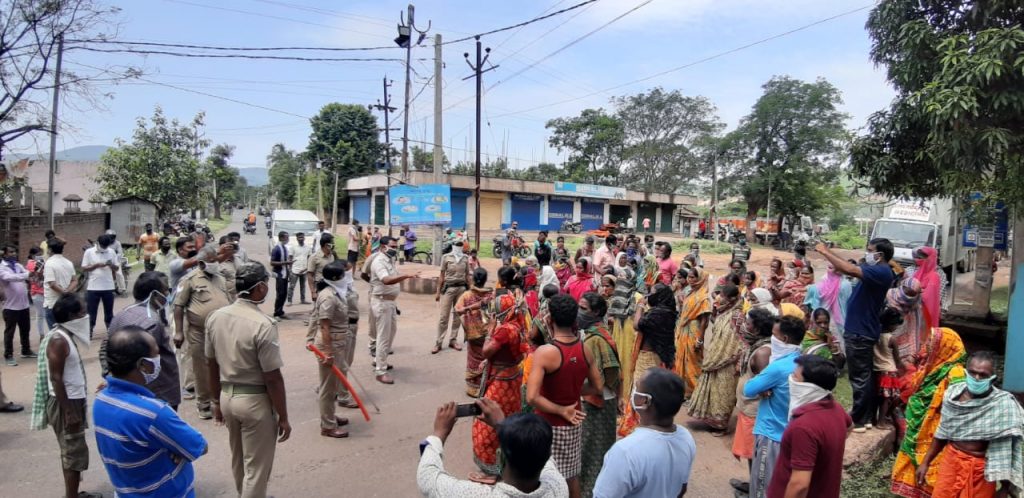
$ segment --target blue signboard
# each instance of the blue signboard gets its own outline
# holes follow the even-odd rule
[[[554,195],[562,195],[625,200],[627,191],[623,188],[597,185],[555,181],[554,184]]]
[[[447,224],[451,223],[452,217],[450,184],[429,184],[417,186],[397,185],[389,187],[390,215],[390,225],[426,225]]]
[[[1009,226],[1008,217],[1008,209],[1002,201],[996,201],[993,210],[993,218],[979,224],[965,223],[962,236],[962,246],[966,248],[991,247],[1000,251],[1007,251]],[[972,199],[980,199],[980,194],[972,194]]]

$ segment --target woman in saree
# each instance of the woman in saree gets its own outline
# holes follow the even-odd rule
[[[573,266],[568,258],[560,258],[554,263],[553,268],[558,282],[558,286],[560,290],[564,288],[571,277],[572,277],[574,270]]]
[[[506,416],[519,412],[521,407],[521,381],[522,374],[520,364],[528,347],[526,338],[525,319],[515,293],[506,293],[496,299],[493,307],[497,312],[495,316],[496,326],[494,330],[487,338],[481,352],[485,359],[480,390],[483,397],[497,402]],[[482,472],[470,474],[470,479],[474,481],[493,484],[502,473],[496,456],[499,446],[497,431],[482,420],[476,419],[473,424],[472,434],[474,461]]]
[[[759,274],[755,271],[746,271],[741,278],[741,295],[743,300],[742,307],[744,313],[749,311],[756,300],[754,296],[754,291],[759,288],[761,288],[761,279]]]
[[[686,399],[690,399],[696,387],[699,375],[700,377],[705,333],[711,309],[708,285],[708,275],[705,271],[695,267],[687,275],[688,292],[682,300],[682,304],[676,328],[676,355],[673,367],[674,372],[684,380],[684,395]]]
[[[901,280],[896,287],[889,290],[886,296],[886,306],[897,310],[903,318],[903,323],[894,331],[892,335],[898,349],[900,362],[904,365],[914,365],[914,357],[921,349],[923,337],[927,336],[928,329],[922,327],[921,311],[921,284],[917,279],[912,277]]]
[[[670,368],[675,362],[675,354],[674,327],[677,315],[673,293],[670,287],[659,283],[654,286],[652,291],[638,306],[633,318],[637,337],[633,348],[631,379],[638,379],[650,368]],[[623,414],[619,420],[617,433],[619,437],[627,437],[639,424],[639,417],[630,403],[624,403]]]
[[[852,286],[850,282],[835,270],[834,266],[829,264],[825,275],[821,281],[814,285],[808,287],[808,291],[804,301],[805,307],[811,310],[822,308],[828,311],[831,321],[831,330],[839,339],[840,346],[844,342],[840,339],[844,336],[844,330],[847,303],[852,292]]]
[[[833,361],[840,370],[845,365],[845,357],[840,347],[840,342],[831,328],[831,314],[825,308],[817,308],[811,314],[811,322],[805,334],[801,347],[801,353],[817,355]]]
[[[770,290],[777,285],[781,290],[781,286],[787,278],[783,263],[779,258],[775,257],[770,261],[770,269],[766,278],[763,284],[764,287]]]
[[[814,274],[813,269],[810,265],[800,268],[795,279],[785,281],[781,287],[773,287],[774,293],[774,299],[782,303],[790,303],[799,306],[803,306],[807,291],[807,286],[814,284]]]
[[[615,279],[615,286],[609,304],[607,316],[617,349],[622,376],[620,399],[627,399],[632,387],[633,354],[637,335],[634,326],[633,316],[639,304],[644,298],[643,294],[636,291],[635,280],[626,276]]]
[[[582,465],[579,477],[583,496],[591,496],[595,484],[602,467],[605,454],[616,441],[616,427],[621,377],[621,369],[615,343],[606,326],[607,301],[597,293],[586,293],[580,301],[577,327],[583,336],[583,347],[590,351],[594,363],[603,378],[603,388],[601,394],[585,394],[582,405],[587,417],[582,421]]]
[[[912,276],[920,282],[921,288],[922,317],[923,319],[922,328],[938,327],[940,319],[942,295],[946,285],[945,273],[937,270],[937,250],[931,247],[921,247],[914,251],[915,267]]]
[[[948,386],[965,381],[965,350],[962,340],[956,332],[947,328],[932,328],[920,352],[918,367],[903,395],[910,394],[905,411],[906,429],[893,469],[891,490],[894,494],[907,498],[929,498],[932,494],[940,465],[935,464],[942,458],[941,453],[931,464],[924,484],[919,484],[915,475],[917,468],[932,444],[940,419],[941,405]]]
[[[638,266],[636,288],[637,292],[644,294],[651,292],[657,280],[659,269],[656,258],[652,255],[648,254],[641,260]]]
[[[481,364],[484,360],[483,349],[487,333],[486,328],[487,323],[484,317],[484,308],[493,300],[493,290],[486,286],[489,272],[483,268],[477,268],[473,274],[473,288],[463,293],[455,304],[455,311],[461,316],[467,345],[467,360],[465,377],[466,381],[466,394],[471,397],[478,397],[482,373]]]
[[[592,264],[589,257],[583,257],[576,262],[575,269],[575,274],[569,278],[562,292],[569,294],[574,300],[578,302],[586,292],[591,292],[595,290],[594,277],[592,273]]]
[[[744,348],[743,333],[745,318],[740,305],[740,296],[738,286],[726,284],[716,298],[715,307],[711,315],[711,336],[703,351],[703,360],[701,364],[701,374],[688,409],[689,415],[711,426],[713,436],[720,437],[725,435],[733,409],[736,404],[736,386],[738,379],[737,365]]]
[[[611,300],[614,294],[614,290],[616,285],[616,277],[610,273],[601,277],[599,286],[597,292],[605,302],[607,306],[611,306]],[[606,322],[610,324],[610,319]]]

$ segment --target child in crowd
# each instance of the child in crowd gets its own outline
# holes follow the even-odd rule
[[[900,405],[900,376],[903,369],[899,359],[898,347],[893,337],[893,331],[903,323],[903,318],[898,310],[886,307],[882,312],[879,319],[882,327],[882,332],[874,350],[874,369],[878,378],[879,400],[879,410],[877,416],[878,427],[882,429],[894,426],[897,432],[896,442],[902,440]]]

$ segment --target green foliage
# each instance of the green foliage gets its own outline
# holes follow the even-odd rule
[[[433,150],[426,150],[418,146],[414,145],[410,147],[411,164],[412,170],[431,172],[433,171]],[[448,166],[449,162],[447,157],[442,150],[442,166]]]
[[[622,157],[621,186],[644,192],[674,193],[694,178],[708,175],[710,170],[708,158],[718,145],[714,138],[725,127],[718,119],[716,107],[707,98],[699,96],[691,97],[682,95],[678,90],[666,91],[660,88],[654,88],[650,92],[612,99],[617,108],[616,116],[622,123],[625,136]]]
[[[859,233],[859,227],[856,225],[846,225],[838,228],[830,233],[826,234],[826,239],[835,243],[837,247],[844,249],[862,249],[866,246],[867,238]]]
[[[213,217],[219,219],[221,215],[221,208],[224,204],[232,202],[234,198],[233,190],[241,179],[238,169],[228,165],[229,159],[233,156],[235,147],[227,144],[220,144],[213,147],[201,171],[204,181],[210,185],[210,198],[213,205]]]
[[[624,145],[625,133],[622,121],[615,116],[609,115],[602,109],[584,109],[578,117],[552,119],[547,122],[546,128],[553,131],[548,143],[559,151],[569,151],[569,157],[565,164],[565,175],[570,181],[594,184],[612,184],[618,176],[618,166],[621,160]]]
[[[751,113],[742,120],[738,128],[725,139],[720,147],[726,151],[723,184],[725,191],[741,194],[747,202],[748,215],[753,216],[768,205],[770,184],[773,215],[816,215],[835,204],[838,198],[833,188],[850,134],[843,125],[849,117],[837,109],[842,102],[839,90],[822,78],[810,83],[786,76],[775,76],[764,85],[764,93],[753,106]]]
[[[116,142],[117,147],[109,149],[102,157],[96,173],[96,180],[100,186],[100,194],[108,200],[129,196],[137,196],[157,203],[165,214],[179,209],[200,207],[200,194],[204,187],[197,154],[209,144],[200,138],[199,129],[204,125],[204,113],[199,113],[188,125],[182,125],[175,119],[168,121],[158,105],[148,123],[140,116],[130,144],[119,138]]]
[[[1024,77],[1024,31],[1019,0],[939,0],[928,2],[893,0],[877,4],[866,25],[873,42],[871,56],[876,63],[884,66],[898,94],[892,105],[869,118],[866,135],[854,142],[851,160],[855,174],[871,189],[893,196],[919,197],[962,196],[975,190],[1006,201],[1017,209],[1024,208]]]
[[[842,480],[840,495],[843,498],[884,498],[897,497],[890,492],[892,471],[895,461],[895,456],[888,457],[872,462],[851,467],[847,471],[847,477]]]
[[[320,162],[324,168],[332,173],[338,172],[341,180],[365,175],[374,171],[374,161],[379,157],[382,150],[379,142],[376,118],[363,106],[348,104],[332,103],[324,106],[318,115],[311,119],[312,132],[306,153],[311,160]]]
[[[291,206],[295,204],[299,176],[305,173],[305,165],[301,155],[287,148],[281,143],[276,143],[267,157],[268,169],[268,186],[273,189],[281,203]]]

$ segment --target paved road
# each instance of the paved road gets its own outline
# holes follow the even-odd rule
[[[436,305],[431,296],[404,295],[398,300],[402,312],[393,360],[396,385],[388,386],[375,382],[366,346],[365,311],[367,285],[360,281],[356,285],[362,297],[363,312],[352,376],[361,381],[381,410],[369,424],[360,418],[358,410],[339,409],[339,414],[352,419],[349,439],[335,440],[320,437],[314,387],[318,374],[312,355],[304,350],[305,320],[311,307],[298,305],[286,308],[290,319],[279,324],[288,403],[293,432],[290,440],[278,445],[270,492],[277,497],[323,496],[394,497],[418,496],[415,478],[419,442],[431,431],[434,412],[439,403],[449,400],[466,401],[462,383],[465,354],[446,349],[436,356],[429,353],[436,329]],[[57,446],[51,431],[28,432],[29,414],[0,415],[0,469],[4,469],[0,496],[60,496],[62,489]],[[695,426],[693,431],[698,443],[698,459],[694,467],[688,496],[715,498],[732,495],[727,479],[744,475],[747,466],[736,461],[730,453],[731,438],[713,438]],[[198,420],[193,402],[184,402],[180,409],[184,419],[202,431],[209,441],[211,451],[197,462],[197,496],[230,496],[234,494],[226,432],[209,421]],[[448,441],[446,464],[450,472],[462,477],[473,470],[469,421],[460,421]],[[5,393],[14,400],[29,406],[35,381],[35,365],[25,362],[16,367],[0,366]],[[91,467],[84,475],[84,489],[100,491],[109,497],[114,494],[101,464],[90,433]],[[268,261],[265,236],[246,236],[241,243],[252,259]],[[97,338],[85,359],[90,384],[98,384],[99,366],[96,353],[102,333],[97,329]],[[272,311],[273,294],[262,307],[265,312]],[[123,297],[117,301],[118,309],[130,303]],[[415,271],[419,269],[407,264],[402,271]],[[239,220],[231,228],[241,231]]]

